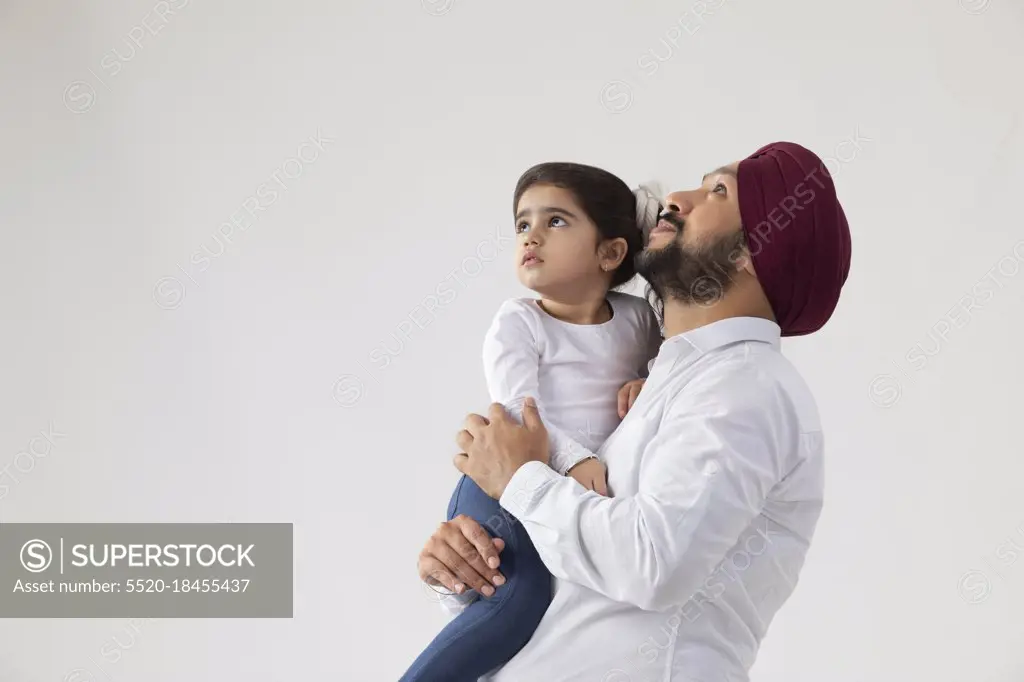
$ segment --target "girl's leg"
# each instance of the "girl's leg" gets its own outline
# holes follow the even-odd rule
[[[399,682],[476,682],[477,678],[506,663],[525,645],[537,627],[551,600],[551,576],[541,560],[522,525],[488,496],[469,477],[463,476],[458,483],[448,508],[448,521],[460,514],[471,517],[479,523],[494,537],[503,538],[505,546],[501,553],[499,570],[507,581],[489,598],[481,596],[448,624],[414,662]]]

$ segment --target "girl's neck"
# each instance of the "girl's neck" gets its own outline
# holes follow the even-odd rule
[[[561,296],[555,298],[542,295],[539,302],[542,308],[551,316],[562,321],[574,324],[587,325],[601,324],[611,319],[612,311],[607,299],[607,291],[599,291],[571,299]]]

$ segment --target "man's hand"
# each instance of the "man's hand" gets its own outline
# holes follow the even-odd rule
[[[467,416],[462,430],[457,434],[456,441],[463,452],[455,456],[454,462],[457,469],[472,479],[486,494],[495,499],[499,499],[516,471],[525,463],[531,461],[549,462],[549,438],[533,399],[526,398],[523,408],[523,423],[521,427],[498,402],[491,405],[487,418],[474,414]]]
[[[626,383],[620,389],[618,393],[618,414],[620,418],[624,418],[629,410],[637,399],[646,380],[644,379],[637,379]]]
[[[492,538],[482,526],[471,518],[460,515],[450,521],[442,523],[427,542],[420,554],[417,565],[420,578],[430,586],[442,585],[450,591],[460,594],[468,587],[485,596],[494,595],[494,587],[504,584],[505,579],[496,569],[500,562],[498,553],[504,549],[504,541],[499,538]]]
[[[588,458],[576,464],[567,471],[567,474],[579,482],[586,488],[602,495],[607,496],[607,470],[605,465],[599,460],[595,458]]]

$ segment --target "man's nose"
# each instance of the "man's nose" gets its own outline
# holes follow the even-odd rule
[[[674,192],[665,197],[665,204],[666,210],[673,212],[685,217],[692,211],[695,206],[695,202],[692,192],[687,192],[682,191],[678,192]]]

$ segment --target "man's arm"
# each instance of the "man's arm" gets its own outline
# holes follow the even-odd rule
[[[796,419],[778,389],[750,368],[672,402],[655,438],[644,449],[638,492],[634,496],[606,498],[590,494],[560,478],[540,462],[529,462],[518,468],[501,496],[500,503],[523,523],[546,566],[556,576],[598,591],[610,598],[650,610],[661,610],[683,603],[695,593],[759,513],[768,494],[788,469],[785,461],[799,436]]]

